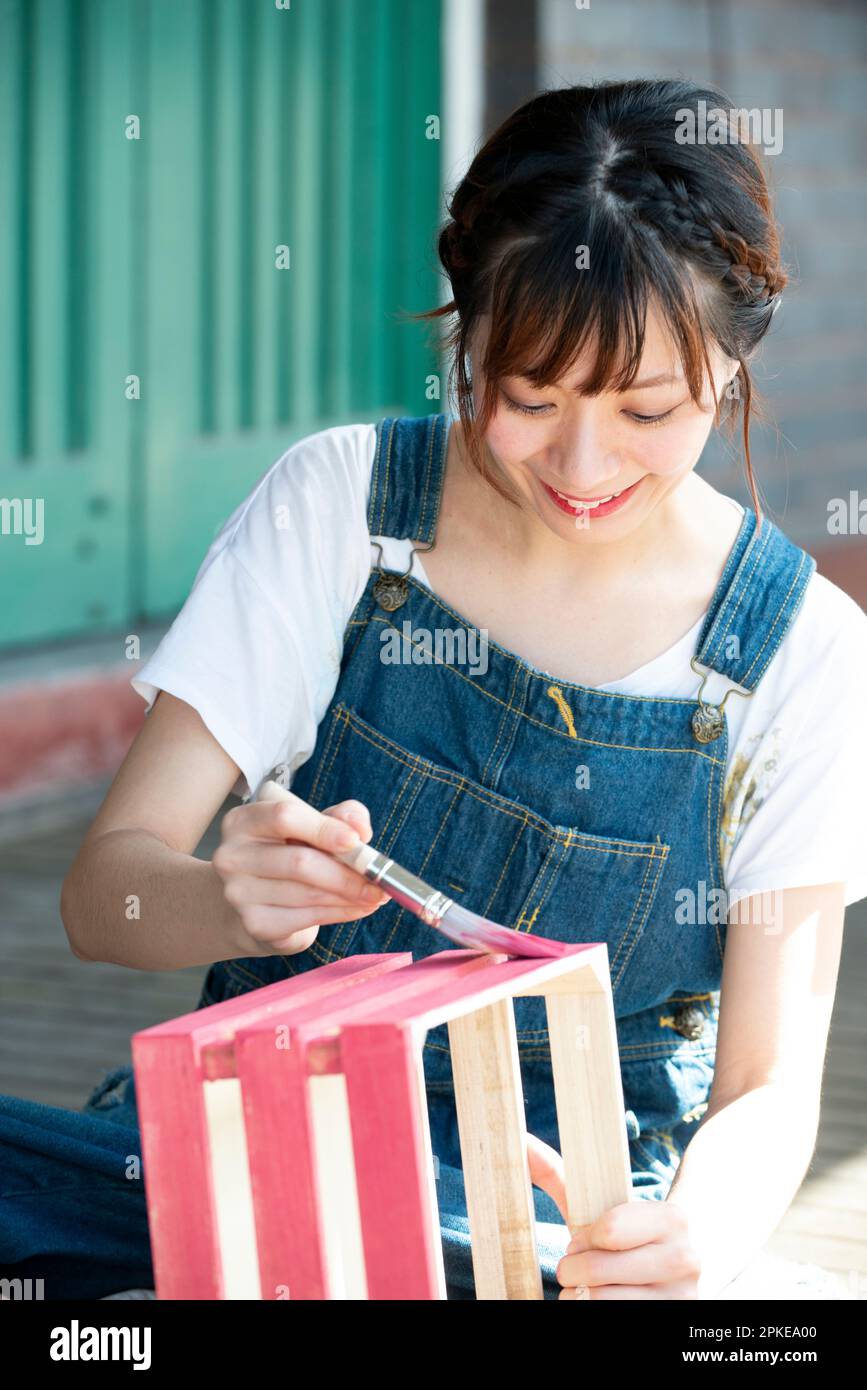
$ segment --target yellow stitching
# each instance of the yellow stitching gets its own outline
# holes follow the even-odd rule
[[[457,802],[459,793],[456,788],[452,802],[431,844],[419,871],[420,876],[426,872],[428,863],[436,845]],[[391,933],[382,949],[387,950],[393,940],[398,927],[406,916],[406,911],[402,906],[396,916]]]
[[[513,676],[509,692],[507,709],[502,714],[494,745],[483,768],[480,780],[484,783],[487,779],[488,770],[498,750],[503,732],[507,725],[507,715],[519,712],[513,709],[512,702],[516,682],[521,669],[516,666]]]
[[[550,685],[545,693],[555,702],[561,715],[566,723],[569,735],[573,739],[577,738],[572,712],[561,691],[557,686]]]
[[[659,866],[652,887],[647,888],[647,879],[655,856],[648,861],[640,893],[635,905],[629,927],[631,928],[634,917],[642,898],[647,890],[647,901],[641,923],[637,929],[631,946],[618,974],[618,982],[622,978],[634,950],[640,938],[658,889],[658,883],[661,871],[667,859],[668,847],[662,847],[663,851],[659,859]],[[625,933],[620,944],[625,938]]]
[[[462,774],[436,770],[436,766],[423,759],[409,760],[412,756],[370,726],[363,728],[359,719],[344,708],[343,718],[347,719],[358,736],[393,759],[433,780],[455,787],[493,810],[529,825],[557,843],[597,852],[601,849],[628,857],[656,858],[659,849],[663,863],[667,858],[671,846],[656,843],[645,846],[639,842],[625,841],[634,847],[628,850],[618,847],[611,838],[599,836],[583,836],[599,843],[585,845],[580,838],[584,833],[570,828],[564,836],[548,823],[525,810],[519,813],[505,805],[498,805],[494,793],[470,783]]]
[[[720,645],[725,641],[744,596],[748,591],[758,563],[769,543],[771,533],[767,529],[756,543],[754,532],[741,563],[745,560],[749,562],[740,580],[740,585],[735,599],[728,593],[721,605],[705,643],[705,649],[710,659],[715,649],[719,650]],[[725,626],[717,636],[714,630],[718,628],[723,617],[727,618]]]
[[[331,725],[311,789],[309,799],[311,805],[317,806],[317,800],[320,784],[324,782],[330,773],[333,762],[343,738],[348,728],[348,722],[341,719],[336,709]],[[339,731],[340,736],[336,740],[335,747],[335,738]]]
[[[398,789],[384,826],[377,829],[376,841],[384,845],[387,841],[389,830],[396,812],[412,783],[414,771],[412,769]],[[357,927],[363,919],[356,919],[354,931],[348,937],[346,928],[354,924],[345,924],[342,931],[339,924],[338,929],[335,933],[334,942],[335,948],[340,950],[343,957],[347,954],[352,944]],[[409,799],[403,814],[403,821],[414,804],[415,797]],[[344,719],[346,729],[351,728],[348,715]],[[400,830],[399,826],[392,836],[392,844]]]
[[[537,915],[549,897],[551,890],[559,875],[560,869],[565,861],[566,845],[562,850],[559,861],[555,866],[553,860],[557,842],[553,842],[544,862],[537,881],[533,886],[522,911],[522,917],[532,896],[544,883],[545,875],[549,874],[547,889],[542,893],[530,923],[530,930]],[[553,868],[554,872],[549,872],[549,865]],[[547,1028],[543,1033],[547,1038]]]
[[[681,1117],[681,1121],[685,1123],[691,1123],[695,1120],[700,1118],[708,1108],[708,1102],[704,1101],[696,1104]]]
[[[655,1130],[645,1130],[642,1137],[655,1137],[661,1142],[668,1153],[675,1159],[679,1161],[681,1157],[680,1153],[674,1145],[670,1134],[666,1132]],[[651,1157],[642,1143],[640,1145],[649,1158]],[[654,1159],[655,1163],[661,1160]]]
[[[523,912],[515,925],[515,930],[520,930],[522,925],[526,925],[528,931],[531,931],[534,924],[538,916],[540,908],[537,906],[529,920]]]
[[[521,828],[517,833],[513,841],[512,846],[502,866],[499,876],[485,907],[485,916],[489,913],[494,902],[515,850],[521,839],[524,830],[527,826],[528,820],[525,813],[522,823]]]
[[[779,623],[786,606],[797,584],[807,558],[806,552],[802,552],[798,568],[785,597],[777,612],[772,624],[768,628],[764,642],[757,652],[751,665],[745,673],[743,679],[749,678],[755,666],[772,637],[773,632]]]
[[[719,766],[724,766],[724,761],[696,747],[661,748],[651,745],[635,745],[608,743],[578,735],[577,740],[589,746],[653,753],[689,754],[699,757]],[[640,700],[645,703],[689,705],[694,708],[696,701],[664,697],[639,697],[622,695],[616,692],[602,692],[572,684],[571,688],[593,694],[605,694],[608,698]],[[434,663],[465,681],[478,693],[500,705],[509,708],[501,698],[482,688],[480,684],[463,673],[456,665],[442,661]],[[529,722],[557,737],[568,738],[569,734],[523,711],[514,711]],[[514,662],[519,660],[501,648],[497,648],[505,658]],[[368,621],[387,623],[387,619],[374,614]],[[430,598],[434,596],[416,583],[417,588]],[[526,664],[522,663],[532,677],[533,672]],[[452,611],[444,605],[438,605],[448,612]],[[496,646],[489,639],[488,647]],[[464,621],[456,615],[458,622]]]

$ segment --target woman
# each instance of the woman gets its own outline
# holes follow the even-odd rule
[[[662,80],[545,91],[514,113],[480,150],[454,196],[438,250],[453,290],[451,342],[460,418],[443,414],[327,429],[292,446],[235,512],[209,550],[185,609],[133,683],[153,706],[64,884],[63,918],[76,955],[150,969],[209,964],[202,1005],[353,953],[406,949],[423,956],[448,945],[328,854],[355,831],[477,912],[525,931],[608,943],[635,1197],[582,1231],[567,1249],[543,1000],[518,1000],[516,1017],[547,1298],[713,1298],[764,1243],[793,1198],[811,1158],[846,904],[867,894],[867,856],[852,811],[866,768],[841,712],[864,687],[867,619],[761,511],[749,462],[750,364],[786,284],[764,177],[744,144],[682,144],[676,134],[683,111],[722,98],[687,84]],[[113,1288],[147,1278],[143,1196],[118,1181],[135,1132],[134,1090],[122,1068],[62,1127],[81,1170],[102,1183],[97,1213],[81,1246],[93,1271],[113,1260]],[[446,1029],[429,1032],[424,1053],[450,1298],[473,1297]],[[712,427],[741,414],[753,510],[718,492],[693,471]],[[285,806],[248,801],[226,814],[213,863],[191,856],[229,791],[249,796],[276,766],[297,798]],[[15,1259],[68,1251],[46,1217],[34,1235],[23,1218]],[[143,903],[134,932],[119,914],[130,891]]]

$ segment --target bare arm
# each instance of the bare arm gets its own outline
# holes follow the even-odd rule
[[[844,897],[841,883],[766,894],[760,897],[738,904],[738,921],[728,926],[715,1072],[708,1108],[684,1155],[666,1200],[687,1210],[691,1243],[701,1256],[699,1298],[714,1298],[764,1246],[792,1202],[809,1166],[817,1137],[822,1075],[842,944]],[[776,899],[777,910],[769,923],[769,900]]]
[[[352,920],[375,909],[383,898],[372,901],[360,876],[308,845],[334,849],[328,838],[350,826],[367,838],[370,823],[360,803],[344,803],[333,811],[343,824],[298,802],[295,807],[242,806],[228,813],[223,822],[223,842],[211,862],[195,859],[193,852],[240,774],[193,707],[162,691],[119,770],[63,884],[60,909],[72,950],[82,960],[111,962],[141,969],[170,970],[222,960],[306,949],[322,922]]]

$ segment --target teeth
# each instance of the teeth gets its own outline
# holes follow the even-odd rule
[[[554,489],[557,495],[567,502],[572,507],[578,509],[594,509],[603,503],[611,500],[621,494],[616,493],[603,498],[598,498],[591,501],[579,501],[564,494]]]

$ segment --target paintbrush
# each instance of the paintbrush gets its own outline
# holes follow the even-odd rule
[[[567,943],[542,937],[534,937],[494,923],[458,905],[450,898],[401,866],[373,847],[362,843],[359,847],[343,852],[335,852],[333,856],[360,874],[417,917],[458,945],[471,949],[522,957],[560,957],[569,950]],[[265,781],[259,792],[257,801],[283,801],[292,799],[290,794],[275,781]]]

